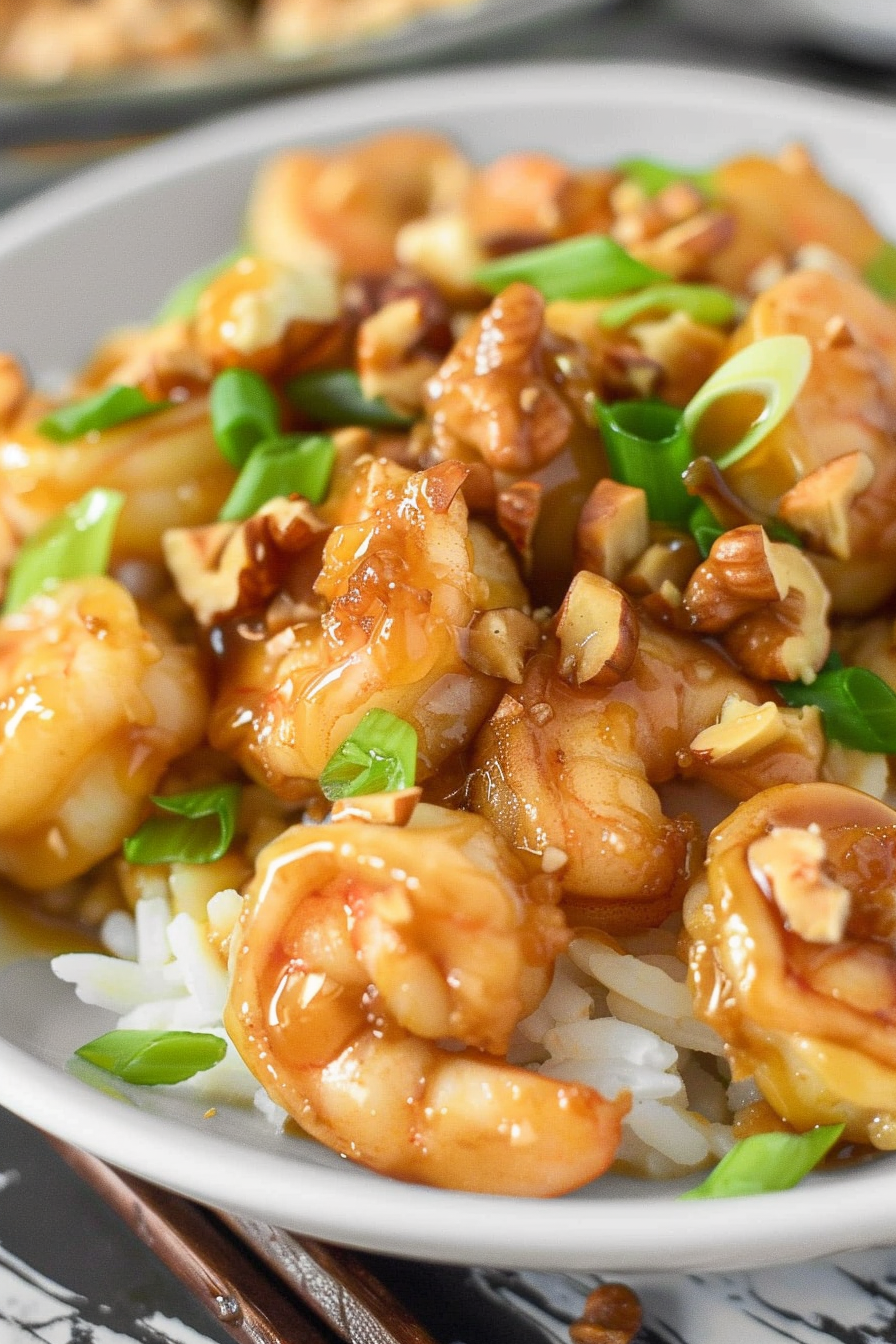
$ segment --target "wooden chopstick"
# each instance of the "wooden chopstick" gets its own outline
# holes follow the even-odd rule
[[[333,1344],[334,1334],[347,1344],[435,1344],[430,1335],[357,1256],[350,1252],[234,1215],[208,1211],[184,1198],[111,1167],[83,1151],[48,1136],[48,1141],[78,1175],[92,1186],[240,1344]]]

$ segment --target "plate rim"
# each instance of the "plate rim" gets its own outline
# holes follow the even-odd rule
[[[442,1191],[380,1178],[359,1182],[353,1166],[337,1169],[300,1161],[123,1105],[0,1037],[0,1102],[23,1118],[146,1179],[161,1182],[195,1199],[331,1241],[423,1259],[541,1269],[741,1269],[863,1247],[892,1237],[896,1163],[849,1181],[850,1192],[862,1185],[862,1199],[845,1200],[843,1175],[817,1179],[795,1191],[746,1199],[678,1204],[665,1193],[636,1198],[592,1197],[548,1201]],[[749,110],[773,96],[783,113],[811,117],[814,126],[848,121],[880,133],[886,116],[896,145],[896,107],[886,102],[753,76],[652,63],[587,61],[527,63],[391,78],[312,95],[288,98],[221,118],[86,172],[11,210],[0,222],[0,259],[112,203],[213,163],[341,132],[445,112],[474,96],[483,109],[525,96],[527,104],[581,105],[586,95],[595,107],[636,101],[644,82],[670,105]]]

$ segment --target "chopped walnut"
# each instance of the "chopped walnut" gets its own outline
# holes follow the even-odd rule
[[[436,449],[441,457],[458,456],[457,447],[475,450],[494,469],[524,473],[544,465],[557,455],[568,439],[574,421],[571,410],[546,378],[543,368],[544,300],[534,288],[520,283],[510,285],[469,328],[428,385],[426,400]]]
[[[633,1344],[640,1331],[642,1323],[642,1309],[636,1294],[626,1285],[619,1283],[607,1283],[592,1291],[586,1300],[581,1318],[568,1326],[572,1344]]]
[[[835,944],[842,940],[850,914],[851,898],[848,890],[825,875],[822,866],[826,857],[826,842],[816,830],[777,826],[767,835],[753,842],[747,850],[747,861],[754,880],[774,900],[790,929],[808,943]]]
[[[139,387],[150,400],[161,400],[205,393],[214,376],[215,368],[195,345],[190,323],[180,320],[171,320],[147,329],[129,329],[113,334],[97,351],[80,377],[79,384],[85,391],[120,384]]]
[[[488,258],[480,247],[467,218],[461,211],[434,214],[406,224],[398,234],[395,247],[398,260],[429,280],[451,301],[460,303],[474,301],[481,295],[473,277]]]
[[[736,222],[733,214],[713,208],[708,208],[682,222],[674,224],[657,236],[627,245],[636,258],[676,278],[694,275],[711,258],[720,252],[730,243],[736,232]]]
[[[700,552],[693,538],[687,534],[671,532],[666,536],[659,538],[651,543],[627,572],[622,580],[622,587],[635,596],[661,592],[670,583],[679,593],[683,593],[694,571],[700,563]]]
[[[873,753],[847,747],[831,740],[827,745],[821,772],[822,779],[856,789],[873,797],[883,800],[887,794],[889,783],[889,765],[887,756],[879,753]]]
[[[514,607],[492,609],[478,613],[468,629],[463,632],[462,655],[468,666],[486,675],[502,678],[514,684],[522,684],[524,667],[527,655],[536,649],[540,640],[539,627],[533,619]]]
[[[500,527],[510,540],[524,562],[524,568],[528,571],[531,565],[534,534],[540,515],[543,487],[539,483],[531,481],[519,481],[498,493],[495,503],[495,514]]]
[[[475,236],[490,255],[504,254],[584,232],[605,232],[611,221],[610,195],[618,176],[610,170],[595,169],[574,171],[567,163],[535,152],[504,155],[474,175],[465,208]]]
[[[361,821],[376,824],[402,827],[408,824],[422,796],[422,789],[416,786],[397,791],[343,798],[334,802],[331,815],[332,822],[349,821]]]
[[[604,477],[593,487],[581,511],[576,530],[576,565],[618,584],[628,568],[648,547],[650,538],[646,495],[643,490],[625,485]]]
[[[732,694],[725,700],[718,722],[699,733],[690,744],[690,752],[698,762],[709,764],[724,762],[730,765],[739,764],[781,739],[786,734],[786,724],[781,708],[772,702],[757,705]]]
[[[768,680],[802,680],[811,683],[830,651],[830,634],[827,619],[831,599],[827,589],[810,560],[793,545],[770,542],[761,526],[753,524],[731,530],[716,540],[706,561],[697,568],[684,594],[684,607],[692,629],[702,633],[719,635],[726,650],[746,673]]]
[[[677,406],[685,406],[720,363],[727,341],[725,334],[717,329],[697,322],[679,310],[660,320],[638,323],[629,329],[629,336],[635,340],[645,356],[660,367],[662,374],[662,398]]]
[[[413,296],[389,302],[360,326],[357,339],[357,364],[363,394],[370,398],[382,397],[400,410],[415,410],[422,406],[424,386],[438,368],[438,360],[419,347],[426,330],[426,320],[422,302]]]
[[[632,665],[638,648],[639,628],[637,616],[631,603],[623,592],[607,580],[586,571],[580,571],[573,580],[558,613],[556,629],[560,644],[560,674],[566,680],[578,685],[610,686],[619,682]]]
[[[851,558],[849,518],[850,508],[857,497],[870,485],[875,473],[874,465],[869,457],[861,451],[855,451],[829,461],[805,477],[783,495],[778,506],[779,516],[808,540],[814,549],[842,560]]]
[[[163,536],[163,552],[178,591],[201,625],[209,625],[218,618],[258,608],[279,592],[290,560],[328,530],[305,499],[277,498],[270,500],[253,517],[241,523],[223,522],[197,528],[169,529]]]

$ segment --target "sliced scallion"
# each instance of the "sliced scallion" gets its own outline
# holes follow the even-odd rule
[[[637,260],[611,238],[600,235],[584,235],[540,248],[513,254],[488,263],[476,271],[475,282],[489,292],[497,294],[513,282],[526,282],[539,290],[547,301],[608,298],[668,280],[669,276]]]
[[[694,502],[684,486],[682,475],[693,455],[689,437],[684,426],[681,412],[665,403],[657,401],[629,401],[607,405],[597,404],[596,412],[613,478],[628,485],[642,488],[646,493],[649,513],[652,520],[676,524],[686,524],[694,508]]]
[[[764,402],[763,410],[737,444],[715,460],[723,471],[741,460],[775,429],[791,408],[804,384],[811,366],[812,350],[808,340],[803,335],[787,334],[767,338],[747,345],[728,360],[703,384],[683,412],[684,425],[693,441],[700,420],[713,403],[734,395],[751,394],[760,396]]]
[[[200,296],[207,287],[221,274],[240,259],[246,253],[241,249],[237,249],[203,268],[187,276],[167,297],[157,315],[157,322],[191,319],[195,314]]]
[[[148,818],[134,835],[124,841],[125,860],[133,864],[156,864],[165,863],[206,864],[221,858],[229,849],[235,830],[241,792],[238,784],[226,784],[177,795],[152,797],[152,801],[159,809],[174,815]]]
[[[896,754],[896,693],[879,677],[867,669],[859,667],[831,667],[830,662],[809,686],[799,682],[775,684],[778,692],[789,706],[815,705],[821,710],[826,736],[847,746],[871,753]]]
[[[634,157],[620,161],[616,166],[617,170],[640,187],[648,197],[652,197],[658,194],[668,186],[681,182],[688,182],[709,197],[715,193],[715,176],[713,172],[687,169],[644,158]]]
[[[38,434],[57,443],[67,442],[94,431],[102,431],[168,409],[172,403],[167,401],[155,402],[147,398],[140,388],[123,385],[115,385],[89,398],[56,409],[41,420],[37,427]]]
[[[106,573],[115,529],[125,498],[120,492],[96,488],[88,492],[45,525],[24,543],[10,573],[3,608],[4,615],[18,610],[33,596],[67,580]]]
[[[883,243],[879,251],[866,266],[863,273],[864,280],[880,297],[889,302],[896,300],[896,246],[888,241]]]
[[[413,419],[396,411],[383,398],[368,398],[362,392],[359,377],[353,369],[344,369],[308,373],[292,379],[286,386],[286,394],[292,404],[312,421],[329,426],[358,426],[376,429],[403,429],[413,424]]]
[[[337,451],[332,439],[322,435],[291,435],[272,439],[258,445],[250,454],[232,490],[220,512],[219,519],[226,521],[238,521],[251,517],[261,506],[274,497],[301,494],[313,504],[319,504],[325,499]]]
[[[237,468],[241,468],[251,452],[260,442],[274,438],[278,434],[280,425],[280,409],[272,388],[262,376],[249,369],[233,368],[224,371],[216,377],[212,385],[210,397],[210,413],[215,441],[223,456]]]
[[[816,1128],[800,1134],[770,1132],[753,1135],[737,1143],[722,1159],[702,1184],[681,1196],[681,1200],[697,1200],[751,1195],[784,1191],[794,1187],[817,1166],[843,1134],[844,1124],[836,1124]]]
[[[177,1084],[213,1067],[224,1059],[227,1049],[226,1041],[214,1034],[182,1031],[114,1030],[88,1043],[75,1052],[78,1057],[129,1083],[144,1086]]]
[[[330,801],[346,797],[359,796],[382,792],[392,792],[413,786],[415,781],[418,739],[415,729],[405,721],[385,710],[373,709],[366,714],[354,731],[335,752],[321,774],[319,787]]]
[[[683,312],[695,321],[707,325],[725,326],[735,321],[738,315],[738,305],[730,294],[718,287],[692,284],[667,284],[647,287],[635,294],[617,300],[600,313],[599,324],[602,328],[612,330],[624,327],[643,314],[651,312]]]

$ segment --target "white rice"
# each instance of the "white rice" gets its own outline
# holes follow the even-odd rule
[[[752,1083],[728,1085],[720,1037],[694,1016],[684,965],[675,954],[676,935],[665,928],[628,940],[621,951],[597,934],[580,934],[557,961],[548,994],[535,1012],[519,1024],[510,1058],[557,1080],[587,1084],[609,1098],[627,1090],[633,1100],[616,1163],[621,1169],[661,1179],[692,1171],[723,1155],[732,1145],[731,1113],[758,1096]],[[52,970],[85,1002],[111,1011],[122,1029],[209,1031],[226,1039],[222,1018],[229,976],[208,936],[226,940],[240,915],[241,897],[235,890],[221,891],[210,900],[204,922],[182,910],[175,915],[163,883],[139,900],[133,917],[121,911],[108,916],[102,927],[103,943],[115,955],[71,954],[55,958]],[[286,1112],[266,1095],[230,1043],[220,1064],[177,1086],[210,1103],[252,1104],[280,1131],[288,1118]]]

